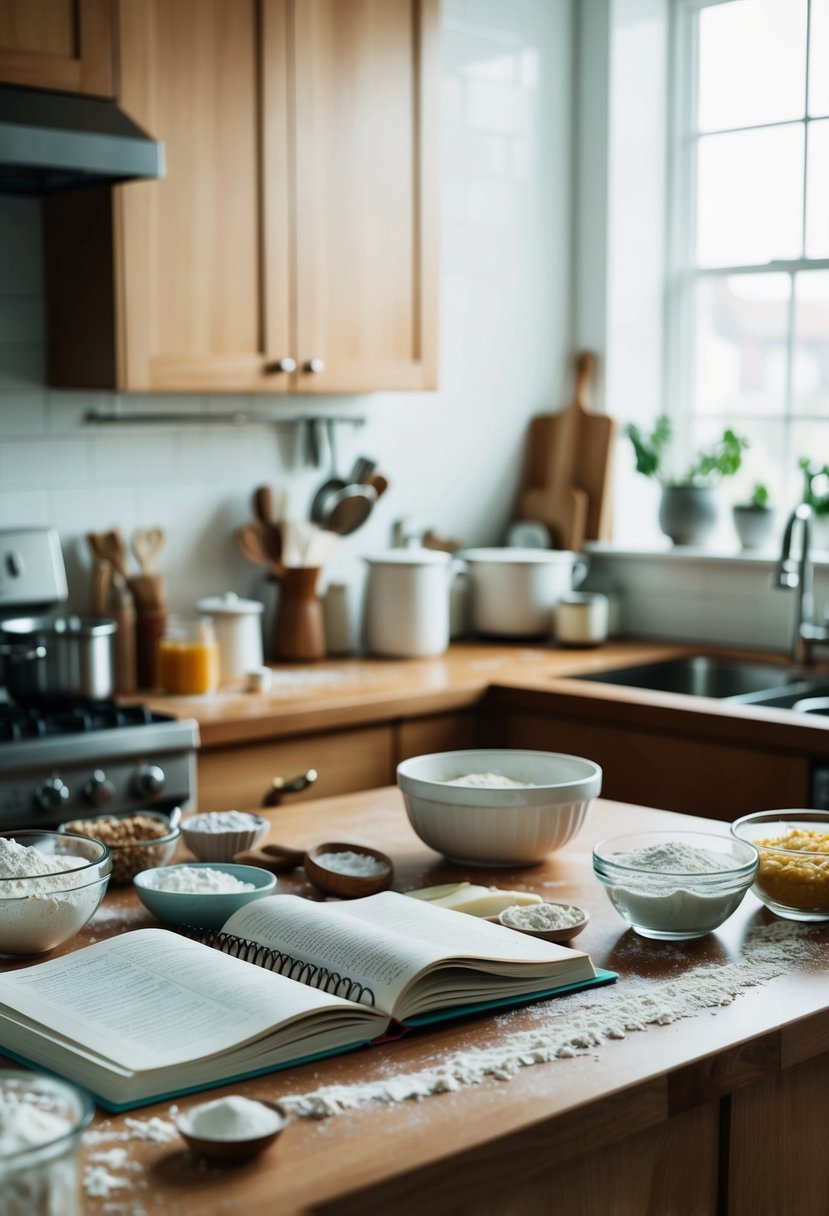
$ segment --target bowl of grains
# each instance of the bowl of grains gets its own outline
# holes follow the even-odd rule
[[[105,815],[69,821],[59,826],[58,832],[74,833],[100,841],[108,847],[112,856],[112,884],[117,885],[129,884],[136,874],[148,868],[167,865],[174,855],[180,836],[180,809],[176,809],[168,815],[160,812],[144,810],[121,815]]]
[[[788,919],[804,921],[829,921],[829,812],[811,809],[785,809],[760,812],[744,816],[732,824],[731,831],[736,839],[749,842],[759,850],[759,865],[753,888],[754,894],[775,914]]]
[[[758,852],[752,843],[727,834],[686,831],[650,831],[617,836],[600,841],[593,847],[593,871],[619,915],[641,936],[659,940],[685,940],[700,937],[719,927],[737,908],[754,880],[758,865]]]
[[[176,865],[150,869],[134,876],[134,888],[142,903],[160,920],[168,924],[208,930],[219,930],[233,913],[246,904],[274,893],[277,881],[274,875],[258,867],[231,863],[183,863]]]
[[[55,831],[22,830],[0,835],[0,956],[30,956],[45,953],[70,940],[91,919],[106,891],[113,864],[109,849],[99,841]]]

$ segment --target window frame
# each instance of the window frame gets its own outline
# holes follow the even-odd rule
[[[665,269],[665,344],[663,366],[663,396],[681,451],[690,451],[693,428],[700,415],[694,412],[695,286],[706,279],[777,273],[788,274],[790,287],[786,324],[786,365],[785,388],[780,410],[772,414],[706,414],[704,419],[741,429],[741,421],[781,422],[784,439],[782,492],[786,501],[794,502],[803,488],[796,458],[807,453],[794,451],[795,424],[814,421],[826,425],[829,439],[829,415],[795,413],[796,275],[805,271],[829,271],[829,258],[806,257],[807,187],[809,164],[809,128],[812,123],[827,120],[828,115],[810,115],[808,106],[811,60],[812,0],[807,0],[803,114],[799,118],[735,128],[717,128],[700,132],[696,124],[699,56],[699,18],[700,12],[735,0],[672,0],[669,15],[668,164]],[[804,137],[801,225],[801,257],[757,264],[704,267],[696,265],[697,148],[701,137],[733,131],[762,130],[786,126],[801,126]]]

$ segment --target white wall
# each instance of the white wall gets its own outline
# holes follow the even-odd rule
[[[443,244],[440,390],[433,394],[386,394],[363,398],[271,403],[259,399],[195,396],[144,399],[149,408],[184,408],[199,413],[277,407],[287,413],[333,408],[366,416],[364,429],[341,428],[340,457],[345,467],[362,451],[377,457],[392,485],[366,527],[342,543],[327,575],[355,582],[363,576],[360,555],[388,547],[392,521],[400,516],[470,543],[498,542],[509,520],[519,477],[527,421],[534,413],[563,404],[568,398],[571,337],[571,6],[569,0],[443,0]],[[248,516],[251,489],[264,480],[289,487],[291,514],[301,519],[326,471],[304,466],[300,434],[266,427],[185,426],[89,428],[81,420],[89,407],[116,408],[119,400],[105,394],[51,392],[44,385],[44,335],[38,202],[0,197],[0,526],[56,524],[62,536],[74,608],[85,608],[88,587],[84,532],[118,525],[128,533],[138,525],[163,524],[170,537],[162,563],[174,608],[188,608],[197,596],[229,589],[262,597],[266,591],[257,572],[234,553],[232,530]]]

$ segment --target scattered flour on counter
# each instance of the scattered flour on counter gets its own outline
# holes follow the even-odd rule
[[[178,1132],[174,1122],[155,1116],[145,1120],[127,1116],[124,1120],[125,1130],[117,1130],[110,1128],[92,1128],[83,1133],[83,1144],[90,1146],[116,1141],[140,1140],[158,1143],[168,1143],[178,1138]],[[169,1111],[172,1116],[178,1109],[174,1107]]]
[[[132,1187],[131,1180],[123,1176],[111,1174],[104,1165],[96,1164],[97,1165],[86,1166],[84,1172],[84,1188],[87,1195],[93,1198],[108,1198],[113,1191]]]
[[[732,1004],[742,991],[768,982],[798,964],[827,954],[827,947],[810,935],[810,931],[793,922],[782,922],[755,930],[747,939],[738,958],[732,962],[700,965],[658,985],[645,980],[623,981],[590,996],[561,997],[536,1007],[538,1025],[531,1030],[517,1033],[492,1046],[451,1055],[433,1068],[361,1084],[331,1086],[278,1099],[285,1110],[305,1118],[323,1118],[373,1104],[391,1104],[458,1090],[463,1086],[479,1084],[490,1078],[507,1080],[522,1068],[575,1056],[654,1025],[664,1025]]]

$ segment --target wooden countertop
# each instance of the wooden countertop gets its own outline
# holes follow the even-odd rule
[[[209,748],[470,708],[480,705],[485,697],[506,708],[542,706],[544,698],[553,695],[586,713],[632,715],[643,722],[664,720],[665,713],[691,716],[698,727],[706,718],[715,728],[738,740],[803,742],[805,730],[819,754],[829,754],[829,720],[793,715],[788,711],[729,704],[717,700],[572,680],[571,676],[690,654],[708,654],[788,666],[787,656],[709,647],[630,641],[612,641],[594,650],[567,650],[544,644],[533,645],[462,642],[453,644],[444,656],[428,659],[390,660],[359,658],[322,661],[318,664],[274,666],[272,688],[265,694],[226,689],[207,697],[143,696],[139,698],[154,711],[197,720],[203,748]],[[829,675],[829,664],[815,668]]]
[[[505,1188],[517,1197],[514,1212],[553,1210],[527,1201],[525,1191],[542,1170],[554,1171],[587,1154],[608,1153],[638,1132],[650,1140],[668,1126],[710,1110],[718,1099],[829,1053],[829,998],[823,957],[744,992],[730,1005],[607,1043],[571,1058],[520,1069],[509,1081],[492,1080],[415,1101],[351,1111],[321,1122],[293,1117],[276,1143],[258,1160],[235,1168],[200,1164],[184,1152],[181,1143],[157,1144],[127,1139],[130,1161],[141,1164],[129,1191],[112,1193],[124,1210],[164,1211],[165,1216],[214,1216],[227,1212],[295,1216],[301,1213],[350,1214],[476,1213],[514,1209],[488,1205],[489,1195]],[[461,878],[540,891],[548,898],[575,903],[589,910],[592,920],[576,944],[621,975],[610,999],[623,1001],[634,978],[651,985],[657,999],[665,981],[701,963],[724,963],[738,957],[748,932],[775,921],[750,894],[723,928],[699,941],[675,944],[646,941],[625,928],[591,873],[591,846],[600,837],[620,831],[704,825],[721,832],[724,825],[612,802],[598,802],[580,836],[540,866],[510,871],[464,870],[445,861],[418,841],[408,824],[397,788],[384,788],[271,811],[271,839],[301,848],[332,838],[378,847],[394,858],[398,890]],[[351,1086],[432,1068],[450,1053],[508,1044],[511,1036],[537,1025],[541,1004],[423,1031],[406,1039],[235,1085],[233,1091],[271,1100],[327,1085]],[[72,947],[154,922],[129,889],[112,891]],[[124,1130],[124,1116],[97,1116],[97,1129]],[[588,993],[542,1003],[545,1009],[575,1007]],[[168,1116],[169,1103],[133,1112],[139,1117]],[[87,1216],[105,1212],[104,1200],[87,1198]],[[829,949],[829,925],[810,930]],[[123,1143],[114,1141],[83,1150],[86,1156]],[[206,1099],[200,1094],[179,1101],[182,1109]],[[569,1208],[577,1216],[593,1216],[596,1207]],[[285,879],[281,888],[304,889],[298,879]],[[187,1035],[186,1024],[170,1031]],[[631,1210],[620,1201],[614,1212]]]

